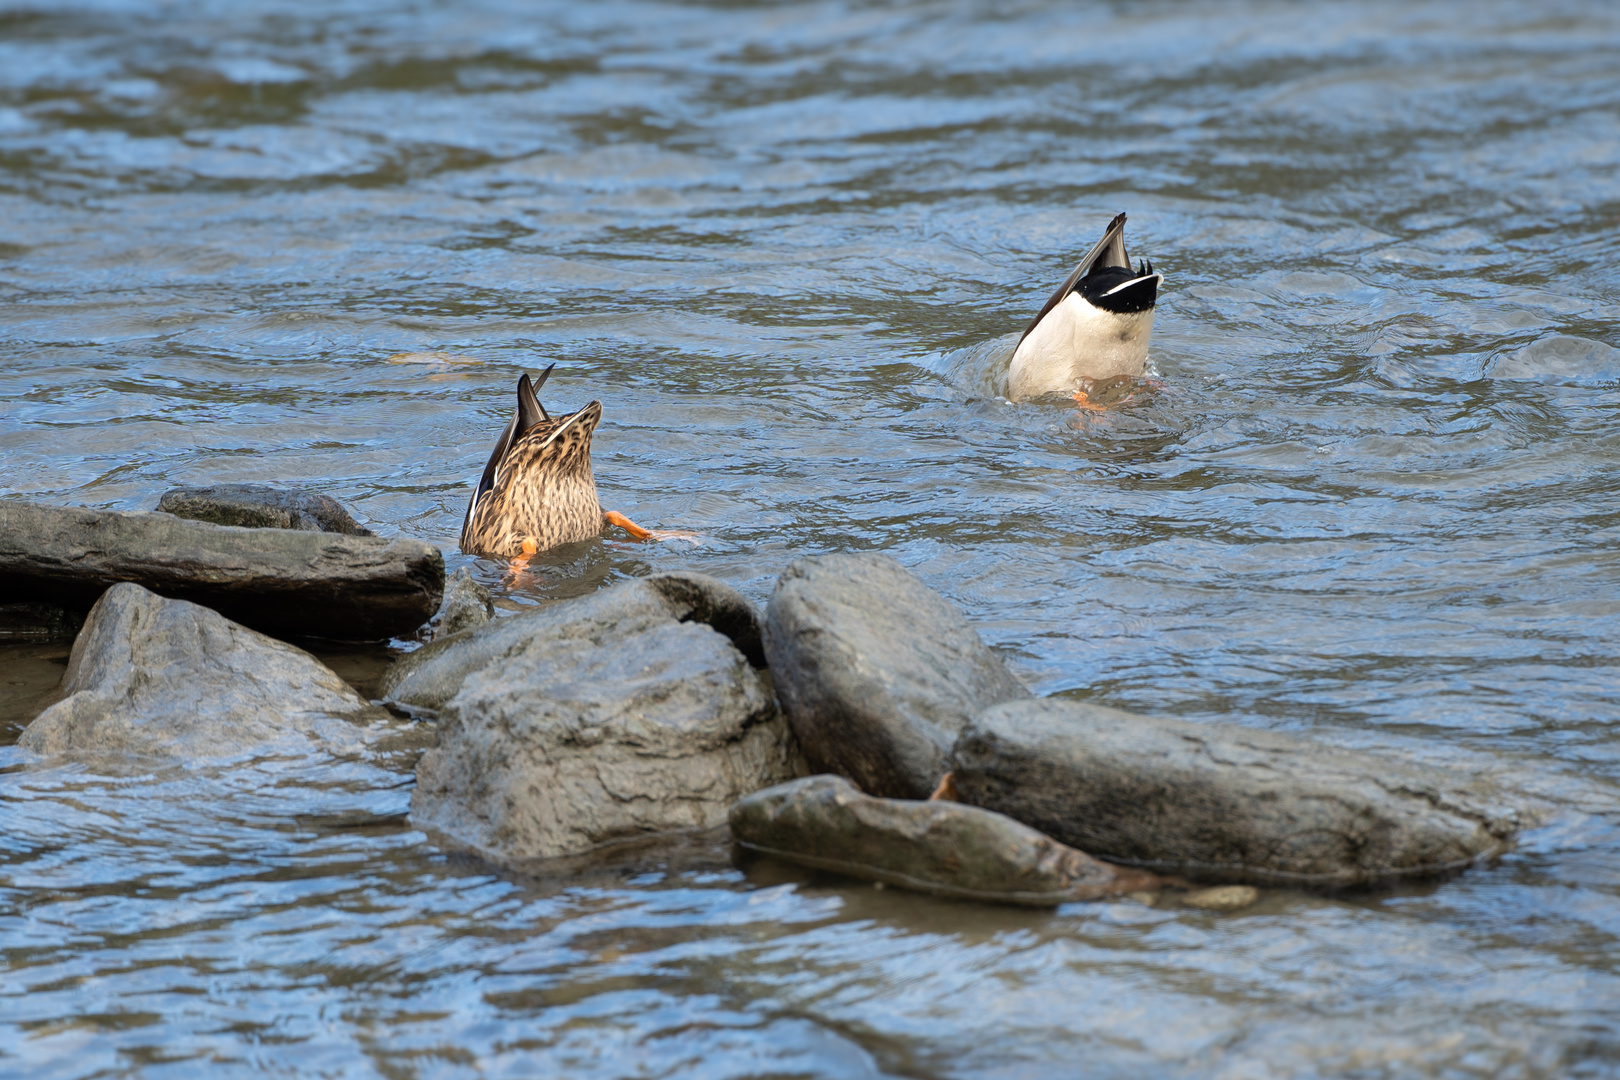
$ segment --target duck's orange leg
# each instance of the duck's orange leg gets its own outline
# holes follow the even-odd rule
[[[1073,395],[1073,399],[1079,409],[1096,412],[1107,412],[1108,406],[1091,401],[1086,391],[1078,390]]]
[[[531,558],[538,553],[538,545],[534,538],[530,537],[523,540],[521,546],[521,554],[511,560],[510,569],[515,574],[525,570]]]
[[[603,520],[605,524],[618,527],[626,531],[636,540],[645,540],[654,538],[654,532],[639,526],[623,515],[617,512],[609,511],[603,513]]]

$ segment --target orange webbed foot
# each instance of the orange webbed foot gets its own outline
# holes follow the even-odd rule
[[[536,540],[531,537],[524,539],[521,543],[521,553],[510,561],[510,569],[514,574],[524,571],[532,557],[538,553],[538,545]]]
[[[638,525],[620,513],[610,511],[603,514],[604,524],[615,526],[628,532],[634,540],[657,540],[678,539],[696,540],[700,537],[698,533],[682,530],[650,530]]]
[[[618,527],[629,533],[635,540],[645,540],[654,538],[654,532],[638,525],[619,512],[610,511],[602,513],[604,524]]]

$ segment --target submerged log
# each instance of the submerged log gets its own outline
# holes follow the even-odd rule
[[[277,636],[307,636],[345,640],[376,640],[412,632],[437,611],[445,580],[443,557],[435,546],[418,540],[359,537],[311,531],[227,527],[155,513],[64,508],[17,501],[0,501],[0,593],[10,601],[36,600],[87,611],[111,585],[131,580],[162,596],[198,603],[246,626]]]

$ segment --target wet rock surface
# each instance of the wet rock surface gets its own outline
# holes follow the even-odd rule
[[[925,799],[949,768],[947,756],[959,731],[973,715],[998,702],[1028,698],[1029,693],[988,648],[958,610],[886,555],[861,554],[807,557],[792,563],[781,577],[767,610],[766,649],[781,704],[813,769],[848,776],[866,793],[897,798]]]
[[[35,718],[17,741],[20,746],[43,754],[76,756],[130,754],[194,759],[225,756],[268,747],[349,752],[365,744],[361,724],[379,719],[382,713],[360,698],[340,677],[304,651],[239,625],[210,610],[188,602],[166,599],[130,582],[111,587],[91,611],[73,647],[61,688],[62,698]]]
[[[444,598],[438,611],[433,618],[431,630],[432,640],[438,640],[463,631],[479,627],[493,620],[495,611],[493,597],[489,590],[475,580],[467,567],[462,567],[447,579]]]
[[[1099,857],[1204,880],[1346,887],[1455,870],[1502,848],[1516,826],[1516,814],[1465,778],[1260,730],[1142,716],[1085,703],[1045,700],[1004,703],[987,710],[963,730],[952,753],[955,786],[963,801],[999,811]]]
[[[420,649],[438,651],[392,686],[393,695],[441,709],[438,745],[420,759],[411,811],[413,823],[505,865],[559,857],[675,830],[709,829],[724,823],[731,804],[742,795],[796,775],[800,760],[763,677],[729,638],[704,621],[680,618],[697,610],[679,597],[692,591],[709,597],[713,609],[740,616],[747,602],[722,585],[694,575],[673,575],[675,582],[644,579],[493,624]]]
[[[156,509],[179,517],[229,526],[317,531],[368,537],[376,534],[359,524],[342,504],[330,496],[302,489],[252,484],[224,484],[204,487],[176,488],[163,494]]]
[[[578,627],[595,622],[604,625],[636,625],[670,620],[706,624],[725,636],[755,667],[763,666],[758,613],[750,602],[730,586],[701,574],[674,573],[653,575],[534,611],[502,618],[454,635],[445,635],[399,660],[381,680],[380,693],[401,705],[438,710],[457,693],[468,676],[504,658],[532,648],[531,642],[558,634],[573,635]]]
[[[352,640],[375,640],[414,633],[438,608],[444,581],[443,557],[435,546],[416,540],[350,536],[299,530],[226,527],[157,513],[103,511],[0,500],[0,594],[13,601],[40,601],[86,611],[109,587],[129,580],[163,596],[200,603],[243,625],[281,636],[312,636]]]
[[[1006,816],[957,802],[886,799],[866,796],[841,776],[819,775],[776,785],[743,798],[732,807],[729,818],[733,838],[746,848],[812,867],[947,897],[1044,906],[1156,889],[1157,875],[1098,861]]]

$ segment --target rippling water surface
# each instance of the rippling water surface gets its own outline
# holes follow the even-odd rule
[[[1037,913],[941,902],[764,865],[739,871],[716,842],[566,880],[514,880],[438,851],[404,821],[410,774],[378,765],[276,761],[133,775],[34,766],[0,748],[0,1073],[63,1077],[279,1073],[328,1076],[1511,1077],[1620,1075],[1620,513],[1620,9],[1605,3],[634,4],[416,3],[0,3],[0,486],[7,497],[136,509],[178,483],[306,482],[342,498],[376,529],[453,545],[471,483],[506,416],[516,374],[558,360],[548,402],[604,401],[595,462],[604,504],[649,525],[698,531],[699,543],[593,542],[552,555],[518,602],[534,602],[656,569],[697,568],[764,600],[782,566],[800,553],[884,549],[962,606],[1031,687],[1154,713],[1239,721],[1496,777],[1542,820],[1501,862],[1437,885],[1332,897],[1277,891],[1229,916],[1106,902]],[[1153,342],[1157,389],[1104,415],[1003,401],[992,394],[998,349],[1119,209],[1133,250],[1167,274]],[[50,650],[8,653],[14,704],[54,679]]]

